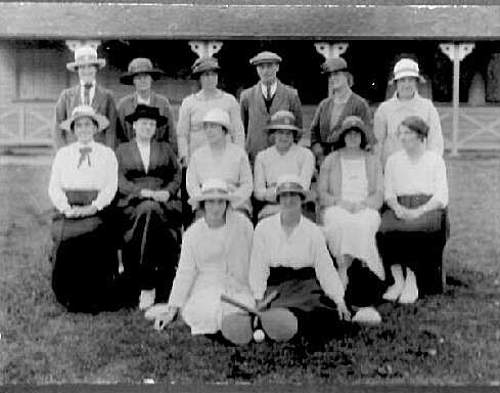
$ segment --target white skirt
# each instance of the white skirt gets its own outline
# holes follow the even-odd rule
[[[190,327],[192,335],[203,334],[213,334],[221,329],[223,318],[229,314],[243,311],[220,300],[221,293],[251,307],[255,307],[255,301],[250,293],[249,289],[243,288],[232,282],[233,280],[226,278],[226,283],[216,280],[201,280],[194,284],[193,289],[186,303],[180,312],[183,319]]]
[[[378,211],[368,208],[353,214],[338,206],[333,206],[325,209],[323,221],[324,225],[323,229],[327,240],[328,246],[333,255],[338,259],[341,255],[349,255],[360,260],[366,264],[374,274],[376,274],[381,280],[385,280],[385,274],[381,259],[376,246],[375,236],[381,223],[381,219]]]

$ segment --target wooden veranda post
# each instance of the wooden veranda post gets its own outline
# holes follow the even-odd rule
[[[475,45],[474,43],[447,43],[443,44],[440,44],[440,48],[453,62],[453,116],[452,145],[451,156],[458,156],[458,144],[459,122],[459,101],[460,93],[459,89],[460,67],[460,63],[467,55],[471,53]]]

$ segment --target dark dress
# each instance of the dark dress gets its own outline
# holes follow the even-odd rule
[[[53,264],[52,277],[52,287],[58,301],[71,312],[86,312],[95,314],[101,311],[115,309],[117,304],[114,289],[114,281],[118,273],[118,263],[115,240],[113,236],[112,220],[110,216],[112,208],[108,207],[99,212],[95,215],[81,218],[66,218],[62,213],[56,213],[53,218],[52,227],[53,250],[51,256],[51,260]],[[73,206],[78,205],[88,205],[97,197],[97,191],[67,191],[68,202]]]
[[[124,268],[122,279],[128,283],[128,299],[133,303],[137,301],[140,290],[145,289],[156,289],[156,301],[167,300],[175,273],[180,247],[180,229],[182,221],[182,206],[177,194],[180,185],[181,175],[176,156],[168,143],[151,140],[150,161],[147,173],[144,166],[135,140],[120,145],[116,152],[119,168],[119,189],[118,207],[121,211],[121,219],[123,234],[122,259]],[[140,193],[142,189],[169,191],[170,199],[165,203],[142,197]]]

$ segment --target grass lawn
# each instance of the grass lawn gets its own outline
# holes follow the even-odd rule
[[[48,261],[50,206],[46,193],[49,171],[47,166],[0,165],[0,243],[0,383],[50,383],[71,382],[109,383],[116,382],[139,383],[148,378],[164,383],[318,383],[322,382],[384,384],[454,384],[473,383],[500,384],[500,270],[499,264],[500,223],[500,156],[466,154],[458,159],[447,159],[450,188],[450,213],[452,232],[445,254],[448,286],[445,294],[426,298],[411,306],[384,304],[380,309],[384,322],[378,327],[355,327],[329,342],[321,344],[254,344],[241,348],[227,347],[203,337],[191,337],[188,329],[180,324],[162,333],[157,333],[136,309],[92,316],[67,313],[55,300],[50,287],[50,265]]]

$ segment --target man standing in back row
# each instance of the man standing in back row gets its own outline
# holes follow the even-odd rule
[[[274,53],[265,51],[258,54],[250,60],[250,64],[255,65],[260,79],[258,83],[242,92],[240,99],[241,114],[246,134],[246,149],[249,155],[251,162],[253,163],[258,152],[267,148],[272,144],[268,139],[265,129],[272,115],[281,110],[286,110],[293,113],[296,120],[296,125],[300,130],[302,127],[302,110],[300,101],[297,90],[280,82],[276,75],[279,70],[280,61],[282,61],[281,57]]]
[[[55,144],[57,149],[73,142],[77,139],[74,134],[65,130],[61,127],[61,123],[70,118],[74,108],[81,105],[91,106],[98,113],[105,116],[109,121],[109,126],[95,135],[94,140],[114,149],[116,145],[116,129],[117,113],[114,99],[111,91],[104,88],[96,82],[96,73],[106,65],[106,60],[98,57],[95,47],[84,45],[74,51],[75,61],[68,63],[66,67],[69,71],[78,73],[79,83],[75,86],[63,90],[56,104],[55,111],[55,117],[56,121],[54,133]]]

